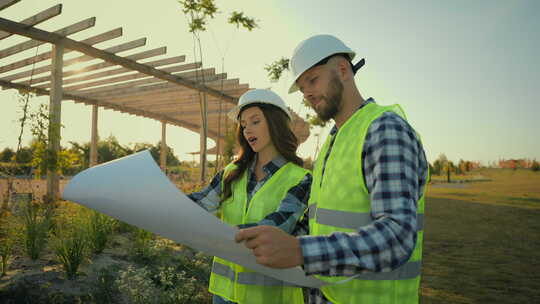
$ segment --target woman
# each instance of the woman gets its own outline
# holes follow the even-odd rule
[[[298,142],[290,127],[291,115],[284,102],[278,95],[269,90],[255,89],[247,92],[240,97],[238,106],[229,113],[230,117],[238,123],[236,135],[240,148],[237,159],[214,177],[210,185],[203,190],[189,195],[191,199],[210,212],[218,212],[224,222],[243,228],[259,225],[269,225],[276,226],[287,232],[292,232],[299,218],[303,213],[307,205],[312,176],[308,171],[302,168],[303,160],[296,155]],[[295,287],[287,283],[252,271],[229,261],[215,256],[210,281],[209,291],[214,294],[213,303],[288,304],[304,303],[301,288]]]

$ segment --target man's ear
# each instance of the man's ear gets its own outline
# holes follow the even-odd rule
[[[344,58],[340,56],[339,56],[335,58],[336,60],[335,65],[339,78],[343,81],[347,81],[351,79],[352,77],[352,72],[350,67],[350,63]]]

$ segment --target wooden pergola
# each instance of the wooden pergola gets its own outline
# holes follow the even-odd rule
[[[146,44],[146,37],[102,49],[93,46],[122,36],[123,28],[118,28],[77,41],[67,37],[73,34],[90,29],[95,23],[95,16],[52,32],[39,29],[34,26],[61,14],[63,5],[59,4],[18,22],[0,18],[0,41],[14,34],[26,37],[31,39],[8,47],[0,46],[0,85],[5,89],[17,89],[50,96],[49,111],[50,119],[49,134],[60,134],[61,100],[68,100],[93,106],[92,114],[90,164],[97,165],[97,151],[98,133],[97,124],[99,107],[157,120],[162,124],[160,165],[165,169],[166,145],[166,124],[173,125],[188,129],[201,134],[200,148],[201,176],[205,177],[207,148],[206,143],[207,136],[216,142],[213,153],[222,154],[228,125],[226,113],[237,104],[239,96],[250,89],[248,84],[240,83],[239,79],[228,79],[225,73],[216,74],[214,68],[202,68],[202,62],[185,63],[186,56],[161,57],[166,53],[166,46],[141,51],[125,56],[118,54],[142,47]],[[52,44],[52,50],[23,59],[7,62],[5,58],[43,44]],[[301,143],[309,137],[309,125],[294,112],[293,129]],[[47,173],[47,194],[53,198],[58,197],[58,175],[53,171]],[[60,149],[59,136],[49,136],[49,148],[56,152]],[[7,8],[21,0],[0,0],[0,10]],[[35,63],[51,61],[49,65],[34,68]],[[64,59],[64,55],[71,52],[77,53],[75,57]]]

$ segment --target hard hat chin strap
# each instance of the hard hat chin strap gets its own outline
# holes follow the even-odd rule
[[[348,55],[344,53],[343,54],[339,53],[340,54],[333,54],[321,60],[311,67],[313,67],[327,64],[330,58],[336,56],[341,56],[348,60],[349,63],[351,67],[353,74],[355,75],[358,70],[362,67],[363,67],[365,63],[365,59],[363,58],[353,65],[352,61],[350,60]]]
[[[365,63],[365,59],[363,57],[362,59],[357,62],[357,63],[353,65],[351,61],[351,63],[352,71],[354,75],[355,75],[358,70],[362,67],[363,67]]]

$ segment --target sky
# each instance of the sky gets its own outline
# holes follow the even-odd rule
[[[290,57],[297,44],[315,34],[331,34],[338,37],[357,53],[357,59],[365,58],[366,64],[356,75],[355,81],[363,98],[372,97],[380,104],[399,104],[405,109],[409,121],[421,136],[428,159],[432,163],[442,152],[453,162],[461,159],[489,163],[500,159],[519,158],[540,159],[539,123],[540,101],[535,93],[540,83],[540,38],[540,1],[479,0],[475,1],[414,0],[410,1],[322,1],[318,0],[278,1],[234,1],[216,0],[220,13],[208,25],[208,30],[201,35],[204,67],[215,67],[217,73],[224,69],[229,78],[237,78],[255,88],[272,88],[302,117],[313,111],[301,105],[301,93],[286,94],[292,77],[286,72],[276,84],[269,81],[264,66],[282,57]],[[121,26],[124,30],[124,36],[96,46],[102,48],[144,37],[148,38],[146,46],[121,56],[167,45],[167,56],[187,55],[186,62],[194,62],[193,37],[188,33],[187,20],[176,0],[142,1],[116,0],[67,0],[63,2],[46,0],[23,0],[15,5],[0,12],[0,17],[18,21],[59,3],[63,3],[62,14],[37,26],[41,29],[52,31],[93,16],[97,18],[96,27],[70,36],[77,41]],[[155,143],[161,139],[161,124],[153,120],[100,109],[99,126],[100,139],[113,135],[123,144],[140,142]],[[65,100],[62,104],[62,146],[70,141],[85,142],[90,141],[91,107]],[[17,122],[22,114],[15,90],[1,90],[0,95],[0,148],[16,146],[20,127]],[[199,151],[199,135],[177,126],[168,126],[166,142],[180,159],[193,160],[188,152]],[[250,32],[225,23],[228,15],[236,10],[256,18],[260,27]],[[319,133],[322,142],[328,135],[330,125],[325,128],[313,128],[309,139],[298,148],[301,157],[314,157]],[[36,54],[36,48],[0,60],[0,66]],[[28,39],[14,36],[0,41],[0,50]],[[48,103],[48,98],[40,97],[31,101],[34,108],[40,103]],[[28,130],[24,130],[23,144],[27,144],[31,137]],[[49,50],[49,46],[39,46],[38,53]],[[27,68],[0,75],[5,76]],[[215,144],[209,140],[209,148]]]

